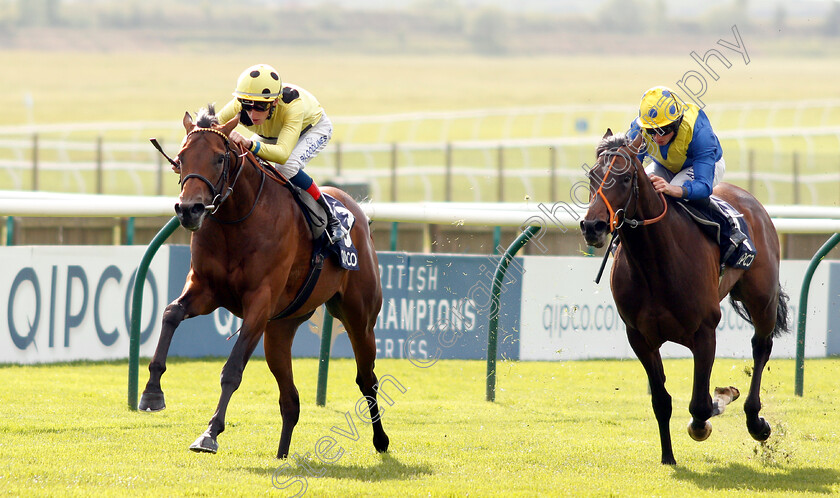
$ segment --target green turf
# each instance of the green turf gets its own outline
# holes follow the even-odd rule
[[[425,370],[399,360],[378,360],[377,374],[396,378],[408,391],[389,390],[394,406],[384,405],[383,424],[391,439],[389,454],[379,455],[372,449],[370,428],[355,417],[358,442],[330,432],[332,427],[348,428],[344,413],[353,413],[360,395],[354,383],[355,367],[350,359],[331,362],[327,407],[314,406],[317,360],[294,360],[302,408],[290,453],[309,456],[305,466],[291,458],[288,468],[274,458],[281,428],[276,385],[262,359],[251,362],[227,412],[227,430],[219,437],[220,451],[215,455],[191,453],[186,447],[205,429],[219,394],[218,376],[223,360],[215,360],[171,361],[163,382],[168,408],[156,414],[130,412],[125,408],[127,368],[125,362],[0,368],[0,493],[15,495],[157,496],[186,495],[249,496],[289,492],[272,488],[272,477],[282,483],[292,474],[318,473],[320,477],[308,476],[308,496],[814,496],[840,493],[840,446],[836,442],[839,400],[834,391],[840,368],[839,359],[808,360],[804,398],[793,396],[793,361],[772,359],[763,381],[763,413],[774,429],[771,438],[764,445],[751,440],[744,425],[743,398],[733,403],[723,415],[712,420],[714,430],[709,440],[697,444],[686,433],[692,361],[671,359],[664,364],[675,411],[671,423],[677,467],[659,464],[659,443],[642,368],[637,361],[500,362],[496,404],[484,401],[484,361],[442,361]],[[740,386],[745,396],[751,367],[749,360],[717,360],[711,384]],[[318,440],[332,435],[345,452],[332,463],[322,463],[313,456]]]

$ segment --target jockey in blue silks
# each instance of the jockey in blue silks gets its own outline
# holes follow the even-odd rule
[[[685,102],[667,87],[657,86],[646,91],[642,98],[638,117],[632,122],[627,135],[635,144],[643,141],[638,154],[640,162],[649,157],[651,161],[646,170],[657,192],[708,206],[730,221],[732,243],[737,246],[747,238],[739,228],[737,220],[721,210],[718,204],[709,200],[713,187],[721,181],[725,171],[722,147],[704,111],[695,104]]]

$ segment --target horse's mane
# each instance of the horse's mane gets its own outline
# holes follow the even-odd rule
[[[599,157],[603,152],[607,151],[616,150],[629,144],[628,137],[623,133],[618,133],[603,138],[599,143],[596,149],[596,157]]]
[[[202,108],[197,112],[196,126],[204,128],[209,128],[215,124],[219,124],[219,120],[215,113],[215,104],[208,104],[206,108]]]

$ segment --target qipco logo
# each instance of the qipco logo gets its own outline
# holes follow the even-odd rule
[[[47,333],[47,347],[53,348],[58,345],[70,349],[74,337],[87,327],[92,326],[100,343],[105,346],[112,346],[121,334],[127,337],[130,329],[131,316],[130,312],[136,271],[129,277],[117,266],[111,265],[98,273],[92,273],[77,264],[64,267],[52,266],[48,275],[41,274],[33,267],[24,267],[16,275],[8,291],[7,325],[12,342],[19,350],[25,350],[34,344],[39,333]],[[160,303],[155,275],[148,271],[144,288],[144,303],[140,329],[140,343],[145,343],[155,329]]]

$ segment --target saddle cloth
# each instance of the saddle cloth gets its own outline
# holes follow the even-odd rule
[[[358,254],[350,236],[350,232],[355,222],[355,216],[340,201],[329,195],[322,193],[333,210],[336,217],[343,227],[346,234],[342,239],[327,247],[327,250],[333,253],[338,259],[340,265],[347,270],[359,270]],[[327,236],[325,232],[319,237],[325,242],[327,241]]]
[[[721,259],[720,264],[734,268],[747,270],[751,265],[756,255],[756,249],[750,237],[749,230],[742,214],[724,200],[716,196],[712,195],[709,202],[714,202],[720,207],[722,211],[736,220],[742,232],[748,238],[735,248],[730,240],[731,230],[729,220],[722,216],[716,210],[709,207],[683,201],[678,201],[676,204],[684,209],[695,222],[699,225],[703,232],[718,244],[720,248]]]

